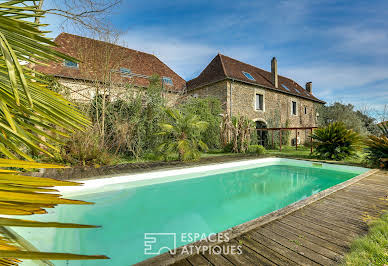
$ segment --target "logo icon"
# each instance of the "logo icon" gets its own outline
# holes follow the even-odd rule
[[[149,255],[158,255],[167,251],[174,255],[176,253],[175,248],[176,250],[176,233],[144,233],[144,254]]]

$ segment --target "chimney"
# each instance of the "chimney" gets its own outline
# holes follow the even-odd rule
[[[306,88],[306,92],[307,90],[310,94],[312,91],[312,82],[307,82],[305,88]]]
[[[276,89],[277,87],[278,89],[278,77],[277,62],[276,57],[273,57],[271,63],[272,80],[272,82]]]

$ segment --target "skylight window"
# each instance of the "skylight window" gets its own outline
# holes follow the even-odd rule
[[[288,91],[290,91],[290,89],[286,86],[283,84],[281,84],[282,87]]]
[[[245,76],[247,78],[251,80],[255,81],[255,80],[250,73],[242,71],[242,72]]]
[[[68,60],[65,60],[64,63],[65,66],[68,67],[74,68],[78,68],[78,64],[79,63]]]
[[[171,78],[167,77],[163,77],[163,83],[169,85],[173,85],[173,82]]]
[[[300,92],[298,93],[303,94],[303,92],[297,87],[294,88],[298,91],[296,92]]]
[[[121,66],[119,70],[122,76],[123,75],[130,75],[131,74],[131,70],[127,68],[122,67]]]

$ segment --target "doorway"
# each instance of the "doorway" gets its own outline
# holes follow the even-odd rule
[[[258,141],[258,144],[264,146],[262,147],[266,147],[268,142],[268,131],[266,130],[257,130],[260,129],[267,128],[267,126],[265,122],[261,121],[256,121],[256,125]]]

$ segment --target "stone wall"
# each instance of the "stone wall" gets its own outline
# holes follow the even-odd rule
[[[70,90],[66,96],[70,99],[77,102],[88,102],[93,99],[96,93],[97,87],[100,91],[101,94],[104,88],[102,84],[92,82],[88,81],[77,80],[73,79],[59,78],[58,82]],[[129,84],[127,87],[123,86],[113,86],[109,88],[105,88],[109,93],[112,100],[129,96],[135,97],[138,93],[142,93],[143,90],[138,87],[132,86]],[[176,104],[183,95],[179,93],[165,91],[163,95],[166,101],[167,106],[172,106]]]
[[[316,116],[316,103],[310,100],[278,92],[264,88],[230,80],[225,80],[190,92],[191,95],[200,97],[209,96],[217,96],[224,104],[224,108],[234,116],[245,116],[254,121],[262,121],[266,123],[268,127],[313,127],[317,125]],[[264,106],[263,110],[256,110],[256,94],[262,94],[264,97]],[[298,130],[299,136],[302,144],[309,139],[310,130]],[[297,115],[292,114],[292,101],[297,102]],[[296,131],[290,132],[290,140],[296,138]]]
[[[213,84],[188,92],[189,95],[193,97],[215,97],[219,99],[225,110],[228,101],[227,98],[228,97],[226,88],[227,86],[227,82],[228,81],[224,80]]]

